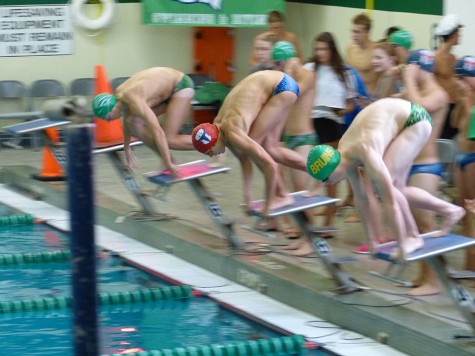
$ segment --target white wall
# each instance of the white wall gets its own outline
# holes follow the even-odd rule
[[[457,56],[470,55],[475,55],[475,24],[472,17],[475,15],[475,1],[471,0],[444,0],[444,14],[455,14],[459,16],[460,21],[464,26],[461,30],[460,46],[455,47],[454,52]]]
[[[99,63],[104,64],[109,79],[121,76],[129,76],[139,70],[154,66],[170,66],[186,72],[192,72],[192,28],[184,27],[147,26],[141,25],[141,3],[119,4],[119,14],[113,26],[106,31],[103,38],[89,37],[82,31],[75,30],[75,54],[68,56],[27,57],[0,57],[0,79],[18,79],[28,84],[37,79],[58,79],[67,84],[74,78],[94,76],[94,65]],[[331,31],[335,36],[342,55],[350,39],[351,19],[363,9],[293,3],[287,3],[287,29],[298,34],[306,58],[310,56],[312,40],[320,32]],[[374,11],[372,37],[379,41],[387,27],[398,25],[412,32],[416,38],[415,48],[430,48],[430,28],[440,17],[436,16],[402,13],[394,13]],[[247,74],[250,54],[253,38],[264,29],[236,29],[235,60],[236,72],[235,83]],[[467,3],[467,0],[451,0],[450,3]],[[475,10],[475,0],[472,6]]]
[[[139,4],[120,4],[118,15],[112,27],[107,30],[103,36],[89,37],[87,33],[80,30],[75,30],[75,51],[73,55],[60,56],[0,57],[0,78],[4,80],[9,79],[16,79],[28,84],[37,79],[57,79],[67,84],[73,79],[81,77],[94,77],[94,64],[103,64],[109,79],[122,76],[129,76],[139,70],[155,66],[170,66],[188,72],[192,66],[191,27],[181,27],[143,26],[141,21]]]

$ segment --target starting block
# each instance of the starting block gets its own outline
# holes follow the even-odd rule
[[[112,143],[105,145],[97,146],[93,151],[94,154],[101,154],[105,153],[122,179],[125,185],[142,209],[142,211],[132,217],[137,220],[144,221],[150,221],[169,220],[175,218],[174,216],[156,212],[151,202],[149,195],[142,190],[132,171],[127,166],[119,154],[119,151],[123,151],[124,145],[122,142],[117,142],[116,144]],[[140,141],[132,141],[129,146],[136,146],[144,144]]]
[[[223,167],[212,167],[205,160],[201,160],[183,164],[178,166],[180,171],[181,177],[176,177],[167,172],[162,173],[158,175],[147,175],[149,181],[162,187],[167,188],[174,184],[182,182],[187,182],[196,195],[198,199],[208,213],[211,218],[220,229],[233,248],[241,250],[245,249],[244,244],[236,234],[233,227],[233,223],[225,217],[221,208],[202,182],[202,178],[211,175],[228,172],[231,168]]]
[[[336,204],[340,199],[321,196],[308,196],[306,191],[290,193],[294,200],[292,204],[270,211],[267,217],[276,217],[289,214],[293,217],[302,233],[311,243],[316,253],[320,258],[324,266],[332,276],[336,282],[338,287],[335,290],[340,293],[349,293],[361,290],[341,268],[341,263],[354,262],[356,259],[343,257],[341,258],[335,257],[330,246],[324,238],[316,237],[314,230],[305,213],[305,210],[322,206]],[[248,215],[259,217],[263,217],[260,212],[264,204],[263,200],[251,202],[251,210]]]
[[[475,330],[475,305],[473,297],[466,289],[460,281],[460,279],[475,277],[473,273],[463,273],[456,272],[448,266],[446,261],[443,255],[450,252],[471,247],[475,247],[475,239],[459,235],[450,234],[440,237],[432,237],[433,233],[421,235],[424,239],[424,246],[410,254],[406,257],[405,261],[410,262],[423,260],[427,261],[435,273],[441,284],[473,329]],[[378,246],[376,257],[394,264],[399,263],[391,258],[391,253],[397,246],[397,242],[389,242]],[[371,274],[387,279],[391,279],[373,272]]]
[[[172,215],[157,213],[154,208],[147,194],[142,191],[139,184],[130,170],[126,168],[125,164],[119,155],[119,151],[123,150],[123,141],[116,143],[112,142],[94,149],[92,153],[97,154],[106,153],[108,157],[124,182],[125,185],[141,207],[141,213],[134,217],[138,220],[166,220],[174,218]],[[44,118],[34,120],[4,127],[6,132],[16,135],[37,131],[41,131],[42,144],[50,148],[56,160],[64,169],[67,162],[67,155],[62,144],[55,143],[51,140],[44,130],[48,128],[53,128],[70,124],[72,121],[64,120],[52,120]],[[130,144],[132,146],[142,145],[142,141],[135,141]]]

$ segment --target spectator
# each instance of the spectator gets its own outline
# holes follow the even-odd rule
[[[256,37],[260,37],[268,35],[274,35],[277,41],[286,41],[292,43],[296,50],[296,56],[302,60],[301,48],[297,37],[294,33],[284,30],[285,19],[284,15],[278,11],[271,11],[268,15],[268,31],[260,34]],[[250,61],[250,66],[253,67],[259,64],[256,53],[253,49]]]
[[[256,37],[254,41],[253,50],[257,60],[257,64],[249,69],[249,74],[262,70],[269,70],[273,69],[272,50],[273,46],[277,41],[277,37],[272,34],[265,34]]]
[[[346,66],[343,62],[338,50],[334,39],[331,33],[327,32],[323,32],[316,37],[314,41],[314,56],[312,62],[305,64],[305,68],[316,72],[316,94],[313,105],[311,116],[315,130],[319,138],[320,143],[329,145],[336,148],[340,139],[344,132],[345,126],[343,116],[354,110],[354,104],[355,90]],[[325,218],[323,226],[331,226],[337,207],[331,206],[324,211]],[[328,197],[336,197],[337,193],[336,185],[328,185],[326,188]]]
[[[371,27],[371,20],[366,14],[362,13],[353,18],[351,33],[352,31],[352,43],[347,48],[347,64],[353,67],[360,73],[366,88],[371,94],[374,92],[375,74],[371,65],[374,43],[369,38],[369,34]]]
[[[458,132],[457,128],[451,126],[450,121],[451,113],[455,106],[455,79],[454,67],[456,60],[455,55],[451,53],[453,47],[459,44],[460,31],[461,25],[457,16],[453,14],[450,14],[443,17],[438,23],[435,32],[436,36],[440,37],[442,42],[438,49],[435,52],[435,60],[434,75],[439,85],[446,91],[449,96],[449,102],[447,115],[445,119],[444,126],[440,137],[450,139],[454,137]]]

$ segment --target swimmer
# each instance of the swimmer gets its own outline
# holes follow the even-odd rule
[[[183,73],[172,68],[160,67],[154,67],[137,73],[120,85],[116,90],[116,95],[104,94],[99,97],[103,100],[93,107],[95,114],[107,120],[112,120],[122,117],[124,121],[123,129],[124,141],[124,151],[128,166],[132,169],[137,167],[137,160],[130,146],[132,136],[136,137],[161,157],[163,165],[155,174],[168,170],[174,175],[178,175],[177,168],[172,161],[169,149],[184,150],[193,150],[193,146],[189,135],[180,135],[179,131],[190,112],[192,99],[194,95],[194,84],[190,77]],[[157,118],[160,114],[165,114],[163,129]],[[107,105],[107,99],[116,105]]]
[[[280,146],[280,136],[283,130],[288,113],[299,95],[299,87],[293,78],[283,72],[270,70],[256,72],[246,77],[233,88],[224,101],[212,125],[207,123],[196,126],[192,134],[193,144],[198,151],[207,155],[212,156],[223,153],[226,146],[236,155],[240,162],[243,175],[244,187],[244,204],[250,210],[252,181],[252,161],[256,164],[263,173],[265,180],[265,202],[262,214],[267,215],[269,211],[292,203],[293,199],[289,196],[279,169],[278,163],[301,170],[305,170],[305,159],[296,152]]]
[[[361,111],[341,139],[337,150],[325,145],[314,146],[308,157],[307,164],[309,173],[315,178],[328,184],[335,184],[347,176],[354,192],[355,205],[362,219],[371,253],[375,253],[375,227],[377,223],[373,215],[366,213],[372,209],[370,205],[380,201],[385,220],[399,246],[392,253],[394,258],[404,260],[407,255],[423,246],[423,239],[421,238],[409,206],[435,211],[444,216],[444,225],[441,234],[447,234],[465,213],[464,209],[444,201],[417,187],[407,187],[407,179],[412,163],[430,137],[432,130],[432,119],[426,110],[420,106],[405,100],[394,98],[383,98],[371,104]],[[360,174],[363,169],[364,175]]]

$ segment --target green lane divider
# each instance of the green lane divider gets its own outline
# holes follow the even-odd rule
[[[215,344],[202,346],[182,348],[158,350],[144,351],[128,354],[130,356],[259,356],[288,355],[295,354],[303,351],[305,340],[303,336],[298,335],[267,339],[253,340],[224,344]],[[110,356],[121,356],[118,354],[111,354]]]
[[[70,250],[58,250],[54,251],[46,251],[30,252],[14,254],[0,254],[0,265],[9,265],[29,263],[35,263],[58,262],[63,262],[69,260],[70,254]]]
[[[0,216],[0,226],[25,225],[30,225],[34,223],[34,218],[32,215],[28,214],[15,214],[17,215],[4,216]]]
[[[188,286],[173,286],[168,287],[120,292],[113,293],[103,292],[98,295],[99,301],[101,305],[111,305],[166,300],[190,298],[192,294],[192,288]],[[70,307],[72,303],[72,297],[68,296],[64,297],[42,298],[29,300],[4,301],[0,303],[0,313],[37,311],[44,310],[60,309]]]

